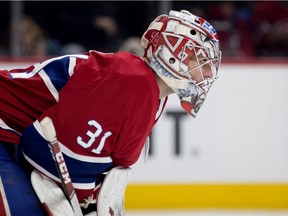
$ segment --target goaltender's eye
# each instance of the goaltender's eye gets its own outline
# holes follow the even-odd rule
[[[208,60],[208,58],[203,58],[199,60],[200,65],[201,64],[205,64]]]

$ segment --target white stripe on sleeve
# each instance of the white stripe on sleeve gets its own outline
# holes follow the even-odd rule
[[[58,103],[59,100],[59,94],[57,90],[54,86],[49,77],[45,72],[44,70],[41,70],[39,73],[40,76],[43,80],[48,89],[54,98]]]

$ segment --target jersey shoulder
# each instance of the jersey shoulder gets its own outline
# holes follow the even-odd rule
[[[114,72],[114,73],[118,73],[137,76],[140,74],[145,75],[149,75],[150,72],[151,74],[151,69],[147,66],[142,58],[138,56],[128,52],[105,53],[100,52],[93,50],[89,52],[89,57],[85,64],[97,71],[101,70],[102,71],[110,70]]]
[[[157,88],[156,78],[155,74],[150,67],[146,64],[142,58],[138,56],[128,52],[107,53],[103,53],[93,50],[88,53],[89,57],[86,61],[82,61],[79,65],[76,66],[76,71],[80,72],[82,78],[87,76],[86,83],[90,83],[99,79],[103,79],[109,82],[113,82],[114,86],[118,84],[122,86],[126,85],[126,87],[138,87],[142,86],[144,88],[145,86],[150,89],[153,88],[153,89]]]

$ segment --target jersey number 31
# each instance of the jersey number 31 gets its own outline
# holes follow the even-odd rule
[[[84,142],[82,137],[80,136],[77,137],[77,143],[83,147],[84,148],[88,148],[93,144],[97,137],[98,138],[101,134],[101,139],[99,144],[97,148],[92,149],[92,152],[98,154],[100,154],[104,146],[106,139],[113,134],[109,131],[104,133],[104,136],[102,132],[103,132],[102,128],[100,124],[94,120],[90,120],[89,122],[88,120],[88,125],[89,125],[95,128],[95,131],[93,132],[90,130],[87,131],[86,134],[88,136],[89,140],[86,142]]]

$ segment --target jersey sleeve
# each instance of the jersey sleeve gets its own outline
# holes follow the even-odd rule
[[[74,73],[75,66],[89,57],[86,55],[68,55],[49,59],[26,68],[7,70],[0,71],[0,138],[2,141],[14,143],[19,143],[19,137],[24,129],[39,117],[42,113],[45,110],[59,101],[59,93],[66,84],[69,79]]]

